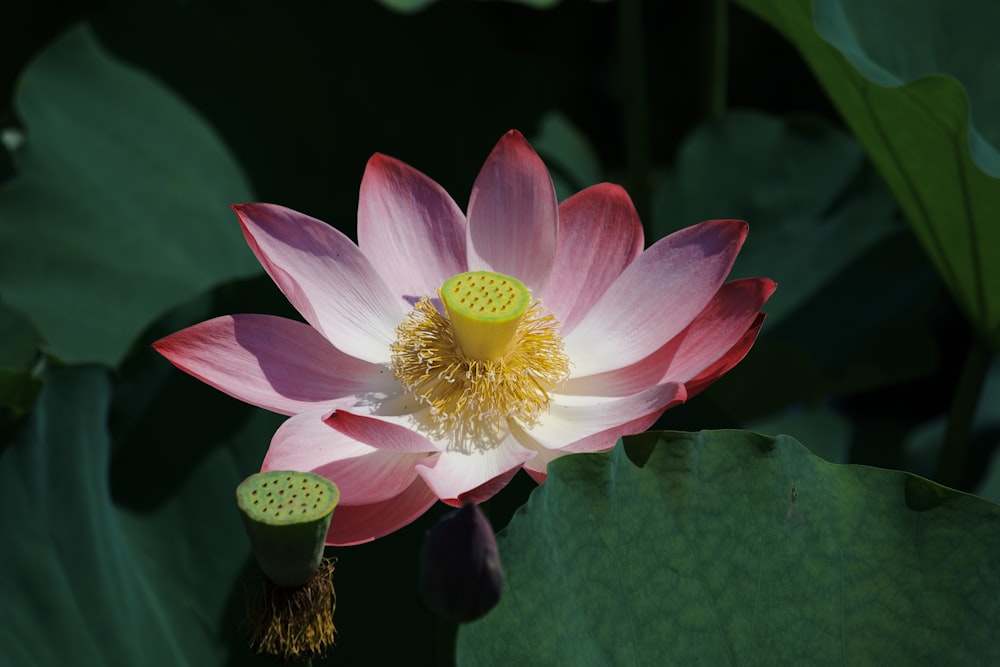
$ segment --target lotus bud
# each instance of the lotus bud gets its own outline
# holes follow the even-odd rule
[[[419,587],[421,600],[428,609],[458,623],[473,621],[485,615],[499,602],[503,584],[503,573],[495,536],[488,520],[476,504],[467,504],[443,517],[431,528],[425,539],[421,554]]]

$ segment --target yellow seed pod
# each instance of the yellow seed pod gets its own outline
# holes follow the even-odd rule
[[[458,274],[450,278],[442,285],[439,294],[452,326],[456,340],[465,356],[475,359],[488,360],[500,358],[505,354],[531,301],[530,292],[518,279],[502,274],[484,271],[477,271]]]

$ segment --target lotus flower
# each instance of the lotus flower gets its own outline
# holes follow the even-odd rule
[[[607,451],[620,436],[645,431],[666,410],[705,388],[745,357],[763,321],[760,309],[775,287],[769,279],[745,279],[724,283],[748,230],[744,221],[712,220],[675,232],[644,250],[642,227],[626,191],[614,184],[595,185],[558,204],[548,170],[520,133],[511,130],[497,143],[474,183],[466,216],[438,183],[396,159],[377,154],[367,163],[360,190],[357,243],[323,222],[280,206],[255,203],[233,207],[252,251],[306,323],[257,313],[227,316],[200,323],[158,341],[153,347],[179,368],[238,399],[289,416],[274,435],[261,469],[313,471],[336,482],[342,495],[326,541],[332,545],[357,544],[383,536],[413,521],[439,499],[453,506],[486,500],[522,469],[542,483],[549,461],[570,453]]]

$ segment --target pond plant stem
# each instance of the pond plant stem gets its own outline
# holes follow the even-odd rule
[[[993,350],[978,335],[973,335],[967,352],[949,412],[944,440],[939,457],[936,473],[936,481],[949,487],[964,490],[969,456],[969,449],[972,432],[972,427],[984,382],[993,357]]]

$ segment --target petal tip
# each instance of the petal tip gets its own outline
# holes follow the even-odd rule
[[[366,170],[373,169],[383,170],[391,166],[401,163],[398,159],[380,152],[376,152],[371,155],[366,164]]]
[[[537,157],[537,154],[524,135],[518,130],[514,129],[510,129],[501,137],[493,151],[495,152],[504,149],[520,151],[526,150]]]
[[[256,202],[245,202],[241,203],[231,204],[231,208],[241,219],[252,215],[254,211],[269,205]]]
[[[749,229],[749,222],[739,219],[711,219],[703,222],[695,226],[711,228],[717,233],[717,237],[724,245],[734,247],[737,252],[741,249],[747,238]],[[732,259],[735,261],[735,254]]]

